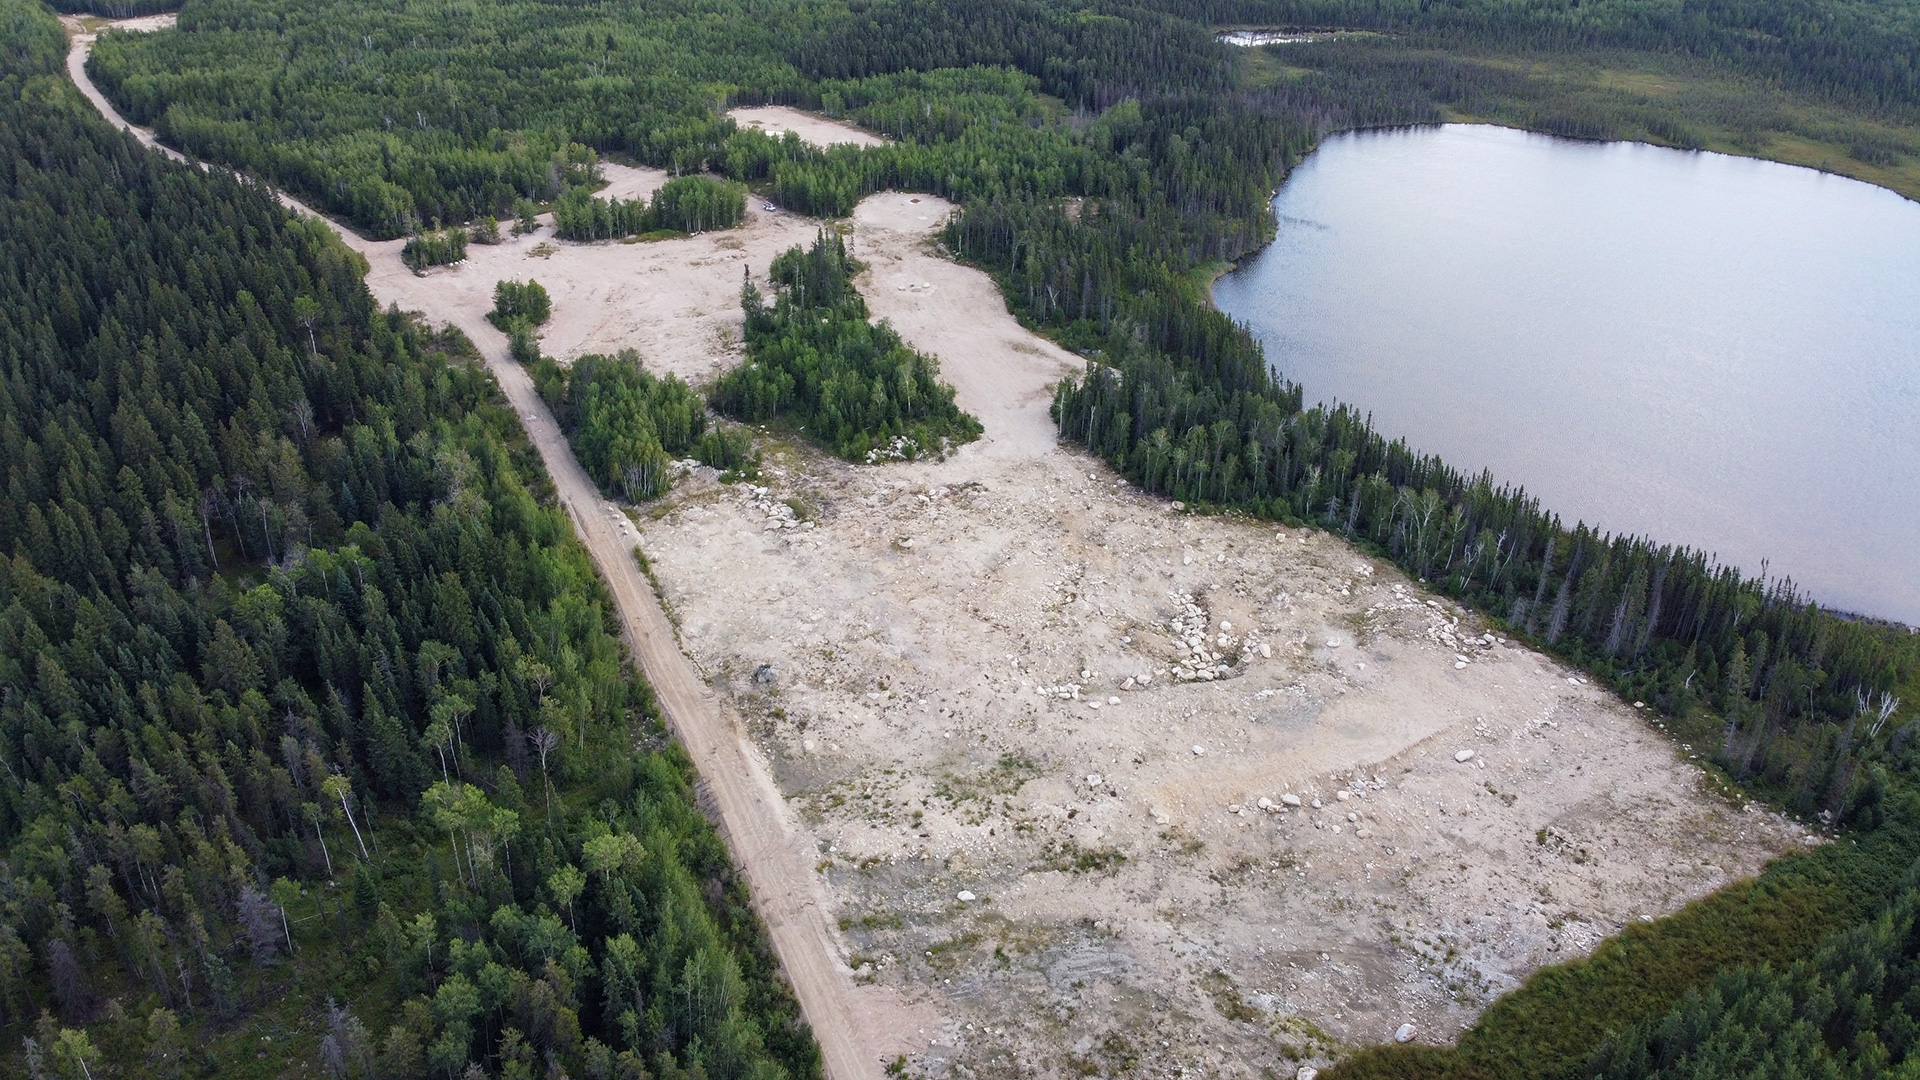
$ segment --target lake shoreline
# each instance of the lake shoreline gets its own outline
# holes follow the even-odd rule
[[[1263,340],[1271,366],[1305,387],[1308,400],[1362,402],[1381,430],[1472,473],[1482,469],[1525,487],[1562,515],[1718,553],[1719,562],[1794,580],[1822,606],[1904,624],[1920,619],[1920,575],[1900,576],[1899,536],[1919,534],[1920,468],[1920,418],[1878,403],[1920,399],[1920,255],[1920,206],[1886,189],[1832,173],[1706,151],[1675,153],[1648,143],[1582,141],[1488,124],[1380,128],[1330,136],[1296,168],[1273,203],[1280,226],[1274,242],[1211,275],[1208,299]],[[1787,352],[1817,359],[1818,378]]]

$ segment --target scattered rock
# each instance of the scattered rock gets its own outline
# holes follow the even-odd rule
[[[1304,1065],[1299,1067],[1296,1073],[1295,1080],[1316,1080],[1319,1072],[1314,1066]]]
[[[1282,804],[1291,807],[1298,807],[1302,805],[1302,801],[1299,796],[1289,793],[1282,795],[1281,800]]]
[[[1206,752],[1203,746],[1197,744],[1191,747],[1191,751],[1194,756],[1204,756]]]
[[[1121,699],[1116,696],[1110,696],[1107,701],[1107,704],[1116,706],[1121,704]]]
[[[1469,749],[1463,749],[1455,753],[1454,760],[1459,763],[1465,763],[1471,760],[1476,756],[1476,751]]]
[[[753,672],[752,681],[758,686],[769,686],[777,682],[778,675],[777,670],[772,664],[763,663]]]
[[[1412,1040],[1416,1031],[1415,1025],[1409,1022],[1401,1025],[1394,1033],[1394,1040],[1398,1043],[1406,1043]]]
[[[966,903],[974,901],[976,897],[974,893],[968,890],[962,890],[957,893],[958,902]]]
[[[1088,787],[1099,787],[1103,781],[1103,776],[1098,773],[1091,773],[1086,776],[1086,782]]]
[[[1270,809],[1273,805],[1270,799],[1264,796],[1259,798],[1256,805],[1263,810]]]
[[[1335,797],[1337,801],[1343,802],[1348,801],[1352,798],[1351,792],[1345,789],[1337,790]]]

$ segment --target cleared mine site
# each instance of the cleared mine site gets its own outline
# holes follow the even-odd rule
[[[935,235],[951,207],[924,194],[871,196],[842,227],[868,270],[860,283],[873,311],[938,360],[987,435],[944,461],[856,467],[766,432],[767,471],[758,484],[720,485],[710,470],[689,467],[667,498],[628,510],[686,652],[738,714],[813,842],[875,1050],[931,1075],[1076,1075],[1135,1067],[1251,1076],[1325,1061],[1339,1047],[1385,1040],[1407,1023],[1418,1041],[1448,1042],[1490,1001],[1541,965],[1579,956],[1630,921],[1664,914],[1809,839],[1786,820],[1713,794],[1701,770],[1633,708],[1327,533],[1191,513],[1132,489],[1100,462],[1054,444],[1049,387],[1081,362],[1016,324],[986,276],[940,256]],[[467,267],[413,280],[442,294],[464,287],[476,319],[493,280],[511,270],[537,276],[556,296],[546,349],[561,356],[635,346],[649,366],[701,381],[737,360],[738,283],[819,225],[755,205],[743,229],[662,243],[481,249]]]
[[[1325,1060],[1337,1045],[1384,1041],[1407,1022],[1421,1041],[1449,1041],[1490,1001],[1541,965],[1578,956],[1630,921],[1659,915],[1745,874],[1801,839],[1788,821],[1707,793],[1700,770],[1631,708],[1327,534],[1184,513],[1129,488],[1094,460],[1058,449],[1031,457],[995,452],[1009,440],[967,448],[945,462],[858,469],[791,446],[775,453],[761,486],[722,486],[700,469],[639,516],[642,544],[689,656],[735,705],[813,837],[856,980],[893,989],[928,1022],[885,1034],[928,1074],[1068,1076],[1138,1065],[1250,1076]],[[991,416],[991,403],[967,398],[964,353],[943,353],[969,407]],[[875,307],[909,326],[908,312],[874,289]]]
[[[1017,325],[986,275],[941,257],[935,235],[952,207],[927,195],[871,196],[846,223],[870,308],[935,357],[987,434],[944,461],[854,467],[769,431],[762,481],[722,486],[710,470],[690,466],[662,501],[627,509],[686,652],[739,715],[813,845],[873,1052],[930,1075],[1069,1076],[1135,1067],[1252,1076],[1325,1062],[1341,1047],[1384,1040],[1409,1022],[1419,1041],[1449,1042],[1488,1002],[1542,965],[1580,955],[1630,921],[1657,916],[1744,875],[1805,838],[1785,819],[1713,795],[1698,767],[1633,709],[1327,533],[1191,513],[1132,489],[1100,462],[1054,444],[1049,387],[1081,361]],[[738,360],[739,285],[821,225],[753,202],[741,229],[655,243],[562,244],[539,232],[418,278],[389,258],[376,261],[376,289],[473,328],[500,277],[537,277],[555,297],[543,347],[560,358],[632,346],[649,366],[701,383]],[[648,193],[665,175],[611,166],[610,178],[626,198]]]
[[[1782,817],[1728,801],[1640,712],[1327,533],[1191,512],[1133,489],[1101,463],[1054,443],[1049,388],[1082,362],[1017,325],[987,276],[942,257],[935,236],[952,207],[930,196],[886,192],[863,201],[846,229],[871,310],[933,356],[987,432],[943,461],[855,467],[769,431],[761,480],[723,486],[711,470],[689,465],[664,499],[625,509],[686,654],[738,715],[748,755],[767,762],[815,862],[865,1051],[928,1076],[1074,1076],[1094,1074],[1281,1076],[1410,1026],[1413,1040],[1448,1042],[1491,1000],[1540,966],[1578,956],[1629,922],[1669,912],[1811,839]],[[348,240],[368,258],[374,294],[500,347],[484,318],[496,280],[536,278],[554,298],[542,347],[560,359],[633,347],[648,366],[701,384],[739,360],[740,286],[823,225],[753,201],[739,229],[644,243],[562,244],[545,227],[418,276],[399,263],[399,244]],[[755,109],[737,118],[822,143],[876,138],[794,110]],[[660,171],[607,165],[608,194],[643,198],[667,179]]]

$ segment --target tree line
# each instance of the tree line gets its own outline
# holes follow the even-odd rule
[[[1155,8],[1212,25],[1269,25],[1364,28],[1388,32],[1420,46],[1566,54],[1603,54],[1610,50],[1671,54],[1707,62],[1724,70],[1754,76],[1834,102],[1912,122],[1920,105],[1920,8],[1910,1],[1882,4],[1853,0],[1792,0],[1777,3],[1731,0],[1702,5],[1637,3],[1632,0],[1584,0],[1576,4],[1538,4],[1502,0],[1152,0]]]
[[[556,235],[563,240],[589,241],[619,238],[658,232],[691,233],[734,227],[745,217],[746,186],[705,176],[682,176],[671,179],[647,200],[596,199],[583,187],[569,188],[554,205]]]

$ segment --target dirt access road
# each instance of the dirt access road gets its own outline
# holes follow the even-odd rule
[[[856,1014],[872,1017],[887,1015],[886,991],[861,991],[852,984],[830,924],[821,878],[814,872],[809,841],[799,833],[784,801],[734,712],[718,700],[681,652],[658,601],[632,557],[637,539],[627,518],[608,505],[578,463],[525,370],[509,357],[506,338],[459,292],[427,287],[398,261],[401,242],[370,242],[336,225],[342,239],[370,260],[369,284],[378,300],[422,312],[432,321],[455,324],[473,340],[527,430],[581,539],[592,555],[614,599],[630,647],[655,692],[665,717],[696,765],[722,829],[823,1054],[827,1075],[835,1080],[863,1080],[883,1073],[876,1045],[855,1021]],[[95,36],[69,18],[71,43],[67,69],[79,89],[112,124],[129,130],[143,143],[184,162],[183,156],[159,146],[151,132],[135,128],[115,111],[86,74],[85,63]],[[172,24],[171,16],[122,23],[127,29],[152,30]],[[283,196],[288,206],[311,215],[312,209]],[[629,198],[640,194],[641,185],[628,187]]]

